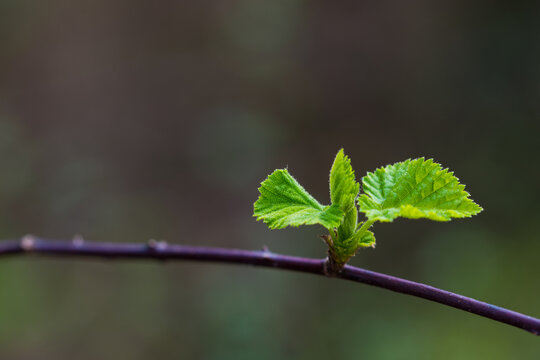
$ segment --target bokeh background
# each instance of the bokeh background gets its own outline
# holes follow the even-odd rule
[[[152,237],[175,243],[255,249],[267,245],[272,251],[311,257],[324,257],[323,229],[315,227],[271,231],[251,217],[258,185],[274,168],[285,167],[317,198],[328,203],[327,175],[335,153],[344,146],[359,176],[384,164],[419,156],[431,157],[455,171],[485,211],[473,219],[440,223],[402,220],[375,226],[378,248],[363,250],[351,261],[354,265],[419,281],[540,317],[540,213],[539,209],[540,53],[540,8],[532,2],[328,1],[275,0],[271,1],[36,1],[2,0],[0,8],[0,239],[15,238],[28,233],[66,240],[79,233],[88,240],[143,242]],[[276,270],[214,264],[104,261],[19,257],[0,260],[0,359],[9,359],[407,359],[539,359],[539,339],[523,331],[441,305],[363,285]]]

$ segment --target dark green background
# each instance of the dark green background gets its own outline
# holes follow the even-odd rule
[[[539,165],[540,97],[540,9],[526,2],[347,1],[343,2],[283,0],[275,1],[37,1],[3,0],[0,7],[0,238],[13,238],[28,233],[61,239],[81,233],[87,240],[144,242],[151,237],[177,243],[258,249],[265,245],[276,252],[321,258],[325,252],[321,227],[271,231],[251,217],[259,183],[275,168],[286,167],[320,202],[328,203],[327,176],[334,154],[343,146],[359,176],[379,166],[417,156],[431,157],[453,170],[485,211],[475,218],[444,223],[399,220],[375,226],[378,248],[360,251],[352,264],[426,283],[540,317]],[[0,259],[0,358],[5,359],[427,359],[539,359],[539,338],[515,328],[437,304],[367,286],[296,273],[212,264],[90,261],[30,257]]]

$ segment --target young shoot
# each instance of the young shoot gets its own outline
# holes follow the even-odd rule
[[[454,218],[463,218],[478,214],[483,209],[470,198],[463,184],[447,169],[430,159],[419,158],[400,162],[377,169],[362,178],[362,194],[360,194],[360,184],[356,181],[350,160],[341,149],[336,156],[330,172],[330,205],[323,205],[311,196],[289,173],[287,169],[277,169],[259,187],[260,196],[254,204],[254,215],[258,220],[262,220],[272,229],[280,229],[289,226],[320,224],[328,230],[330,234],[322,236],[328,246],[328,259],[334,270],[339,271],[361,247],[375,247],[375,235],[369,230],[375,222],[391,222],[398,217],[414,219],[425,218],[437,221],[448,221]],[[358,221],[358,212],[363,213],[365,219]]]

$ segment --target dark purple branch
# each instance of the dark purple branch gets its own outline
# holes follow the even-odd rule
[[[271,252],[267,250],[257,251],[167,244],[163,242],[151,241],[146,244],[116,243],[86,242],[79,238],[69,241],[48,240],[27,236],[19,240],[8,240],[0,242],[0,256],[33,253],[43,255],[76,256],[111,258],[129,258],[171,260],[188,260],[243,264],[291,270],[344,279],[384,288],[389,290],[422,298],[463,310],[526,330],[536,335],[540,335],[540,319],[539,319],[426,285],[395,277],[347,265],[340,272],[330,273],[325,259],[313,259],[277,254]]]

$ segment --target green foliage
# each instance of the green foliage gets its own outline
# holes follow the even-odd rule
[[[356,248],[356,244],[359,240],[355,236],[358,218],[358,212],[355,201],[360,189],[360,184],[356,182],[354,172],[351,165],[350,160],[344,153],[342,148],[336,156],[330,172],[330,192],[332,204],[337,204],[345,214],[343,220],[337,229],[337,239],[344,239],[340,243],[345,243],[352,247]],[[347,248],[346,252],[353,250]]]
[[[343,149],[341,149],[336,156],[330,172],[330,192],[332,204],[338,204],[343,211],[347,211],[350,207],[354,206],[354,201],[359,192],[360,184],[356,182],[354,172],[351,165],[350,160],[344,153]]]
[[[332,229],[340,224],[344,214],[337,205],[329,206],[323,206],[316,200],[290,175],[286,169],[280,169],[274,171],[261,185],[259,189],[261,195],[254,205],[254,215],[258,220],[262,220],[272,229],[279,229],[289,226],[320,224],[328,229]]]
[[[452,218],[470,217],[482,211],[482,208],[471,200],[465,188],[453,174],[430,159],[420,158],[397,163],[376,170],[372,173],[368,173],[362,180],[364,194],[359,196],[360,186],[355,177],[350,160],[341,149],[336,156],[330,172],[330,189],[331,205],[323,206],[316,200],[284,169],[274,171],[259,187],[260,196],[254,205],[254,216],[263,221],[272,229],[303,225],[320,224],[329,230],[329,235],[323,236],[329,247],[328,253],[333,262],[340,268],[362,247],[375,247],[375,236],[369,229],[376,221],[390,222],[399,217],[415,219],[424,218],[439,221],[448,221]],[[365,222],[358,223],[358,211],[356,203],[367,218]]]
[[[469,217],[480,212],[483,209],[471,200],[465,188],[453,174],[430,159],[419,158],[414,160],[408,160],[381,168],[372,173],[368,173],[362,180],[365,194],[360,196],[358,200],[360,211],[365,213],[369,219],[385,222],[390,222],[398,217],[402,217],[414,219],[423,218],[439,221],[448,221],[452,218],[458,218]]]

